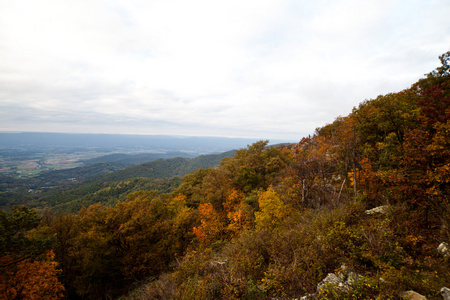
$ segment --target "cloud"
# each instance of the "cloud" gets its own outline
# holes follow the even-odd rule
[[[263,138],[282,138],[297,140],[340,115],[346,115],[362,100],[406,88],[426,73],[438,66],[437,56],[450,49],[450,4],[444,0],[389,1],[385,0],[296,1],[292,0],[231,1],[181,0],[85,1],[29,0],[0,3],[0,57],[0,130],[15,130],[157,134],[237,136]]]

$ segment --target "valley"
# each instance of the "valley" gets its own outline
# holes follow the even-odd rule
[[[0,209],[9,209],[15,205],[23,204],[41,211],[43,208],[73,212],[79,210],[83,204],[87,206],[97,202],[114,204],[125,199],[126,194],[138,188],[156,190],[160,192],[169,192],[180,183],[181,177],[201,167],[206,168],[217,166],[224,157],[233,155],[235,151],[230,151],[214,154],[217,149],[229,149],[225,145],[221,145],[220,138],[216,138],[217,144],[205,143],[187,143],[183,146],[175,143],[178,138],[165,137],[165,143],[155,143],[152,148],[148,142],[139,147],[129,136],[130,145],[126,146],[119,142],[101,145],[95,142],[83,142],[79,140],[79,145],[75,145],[69,140],[61,139],[60,135],[45,134],[46,139],[32,139],[28,133],[25,140],[18,134],[5,134],[8,138],[0,140],[0,177]],[[90,195],[104,186],[115,191],[101,196]],[[52,136],[59,138],[52,141]],[[6,137],[1,132],[0,137]],[[76,136],[80,139],[83,135]]]
[[[31,150],[26,148],[2,148],[0,151],[0,174],[20,178],[27,178],[35,176],[45,171],[68,169],[78,167],[83,165],[83,160],[91,159],[97,157],[108,154],[107,152],[99,152],[86,149],[83,152],[76,148],[74,152],[70,151],[61,152],[52,148],[35,150]]]

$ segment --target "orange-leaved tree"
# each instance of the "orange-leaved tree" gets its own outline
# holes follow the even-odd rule
[[[209,244],[221,238],[223,234],[224,230],[224,224],[219,215],[214,209],[211,203],[204,203],[199,206],[200,222],[202,223],[198,226],[193,228],[193,232],[202,244]]]
[[[244,201],[245,195],[242,191],[233,188],[229,192],[226,198],[226,200],[223,206],[227,215],[228,221],[228,226],[227,228],[232,235],[236,235],[249,226],[251,221],[250,216],[251,207]]]
[[[39,300],[43,299],[48,300],[59,299],[63,297],[64,288],[62,284],[59,282],[57,277],[60,272],[57,262],[54,261],[54,255],[52,251],[48,251],[44,256],[36,260],[26,259],[19,262],[15,265],[14,269],[3,270],[0,274],[0,299],[3,300],[22,299]]]
[[[52,239],[36,230],[39,225],[41,219],[34,210],[31,210],[24,206],[17,206],[12,209],[12,213],[6,213],[0,209],[0,299],[57,299],[63,296],[64,287],[58,280],[57,276],[59,273],[57,264],[54,260],[54,256],[53,252],[49,251],[52,241]]]

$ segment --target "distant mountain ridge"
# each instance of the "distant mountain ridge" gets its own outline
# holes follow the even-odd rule
[[[129,154],[119,153],[106,155],[86,160],[83,161],[84,164],[89,165],[105,162],[114,163],[118,163],[132,165],[136,165],[141,164],[155,160],[160,159],[168,159],[177,157],[192,158],[198,156],[188,152],[176,151],[178,152],[156,153],[151,153]]]
[[[221,161],[226,157],[231,157],[235,155],[236,149],[219,154],[203,155],[193,158],[187,158],[179,157],[168,159],[159,159],[139,165],[129,167],[93,178],[89,181],[93,182],[108,181],[119,181],[132,179],[137,177],[152,178],[170,178],[176,176],[183,176],[192,172],[200,168],[209,168],[218,166]]]
[[[193,151],[197,154],[219,153],[235,149],[242,148],[257,141],[259,139],[251,138],[206,137],[187,136],[149,135],[104,134],[56,133],[30,132],[12,133],[4,132],[0,132],[0,146],[5,147],[51,147],[55,146],[62,147],[81,147],[106,148],[117,147],[127,149],[147,149],[173,151]],[[271,140],[271,143],[279,143],[286,142],[286,140]]]

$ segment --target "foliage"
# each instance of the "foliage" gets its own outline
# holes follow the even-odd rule
[[[63,297],[64,286],[58,281],[57,275],[60,273],[57,268],[57,264],[54,260],[54,255],[50,250],[45,257],[39,260],[34,260],[28,259],[18,262],[15,268],[0,273],[0,299],[59,299]]]
[[[51,245],[52,239],[45,227],[38,229],[41,219],[36,212],[23,206],[15,206],[10,214],[0,210],[0,299],[60,299],[63,295],[64,287],[58,280],[59,271],[57,264],[54,260],[54,256],[53,252],[48,250]]]
[[[276,228],[281,222],[287,213],[287,208],[282,202],[279,197],[273,189],[274,188],[269,188],[267,191],[260,193],[258,200],[260,210],[255,213],[255,217],[256,229],[271,228]]]
[[[126,201],[119,203],[113,207],[108,207],[98,204],[83,209],[76,215],[69,215],[57,217],[50,225],[57,238],[57,242],[55,246],[57,257],[64,270],[64,281],[69,292],[82,296],[96,298],[105,298],[122,293],[128,284],[136,280],[142,280],[149,276],[157,275],[168,269],[170,264],[177,256],[182,255],[192,238],[191,229],[194,221],[192,210],[185,205],[185,197],[181,195],[174,197],[166,197],[158,196],[156,192],[139,191],[129,195]]]
[[[121,181],[131,179],[136,177],[155,178],[170,178],[176,176],[183,176],[192,172],[200,168],[208,168],[217,166],[223,158],[233,156],[234,150],[220,154],[205,155],[194,158],[185,158],[179,157],[168,159],[158,159],[150,162],[135,166],[132,166],[119,171],[104,175],[95,179],[95,182],[112,181]]]
[[[52,211],[59,212],[74,213],[80,210],[83,206],[87,207],[93,204],[98,203],[108,206],[112,206],[121,201],[125,201],[130,193],[137,192],[143,190],[155,190],[161,193],[168,193],[178,186],[182,178],[176,177],[169,179],[157,179],[141,178],[139,177],[128,180],[115,182],[105,182],[89,184],[84,184],[77,188],[74,188],[66,191],[53,193],[41,198],[40,202],[51,207]]]
[[[0,256],[3,258],[0,267],[7,267],[15,264],[25,259],[33,258],[33,259],[45,252],[51,244],[51,237],[43,236],[30,236],[30,231],[39,225],[41,218],[34,210],[31,210],[24,206],[15,206],[9,214],[0,209]]]
[[[209,244],[212,242],[220,239],[220,236],[224,226],[223,225],[218,214],[210,203],[204,203],[199,206],[200,222],[201,222],[200,226],[193,228],[193,232],[195,236],[199,239],[201,243],[205,244]]]
[[[354,284],[352,288],[347,291],[340,290],[336,288],[336,286],[331,285],[327,285],[321,292],[319,297],[324,300],[339,299],[345,300],[362,299],[378,299],[381,297],[379,296],[381,289],[380,282],[369,278],[364,277],[357,280]],[[392,296],[384,297],[381,299],[394,299],[393,295]]]

